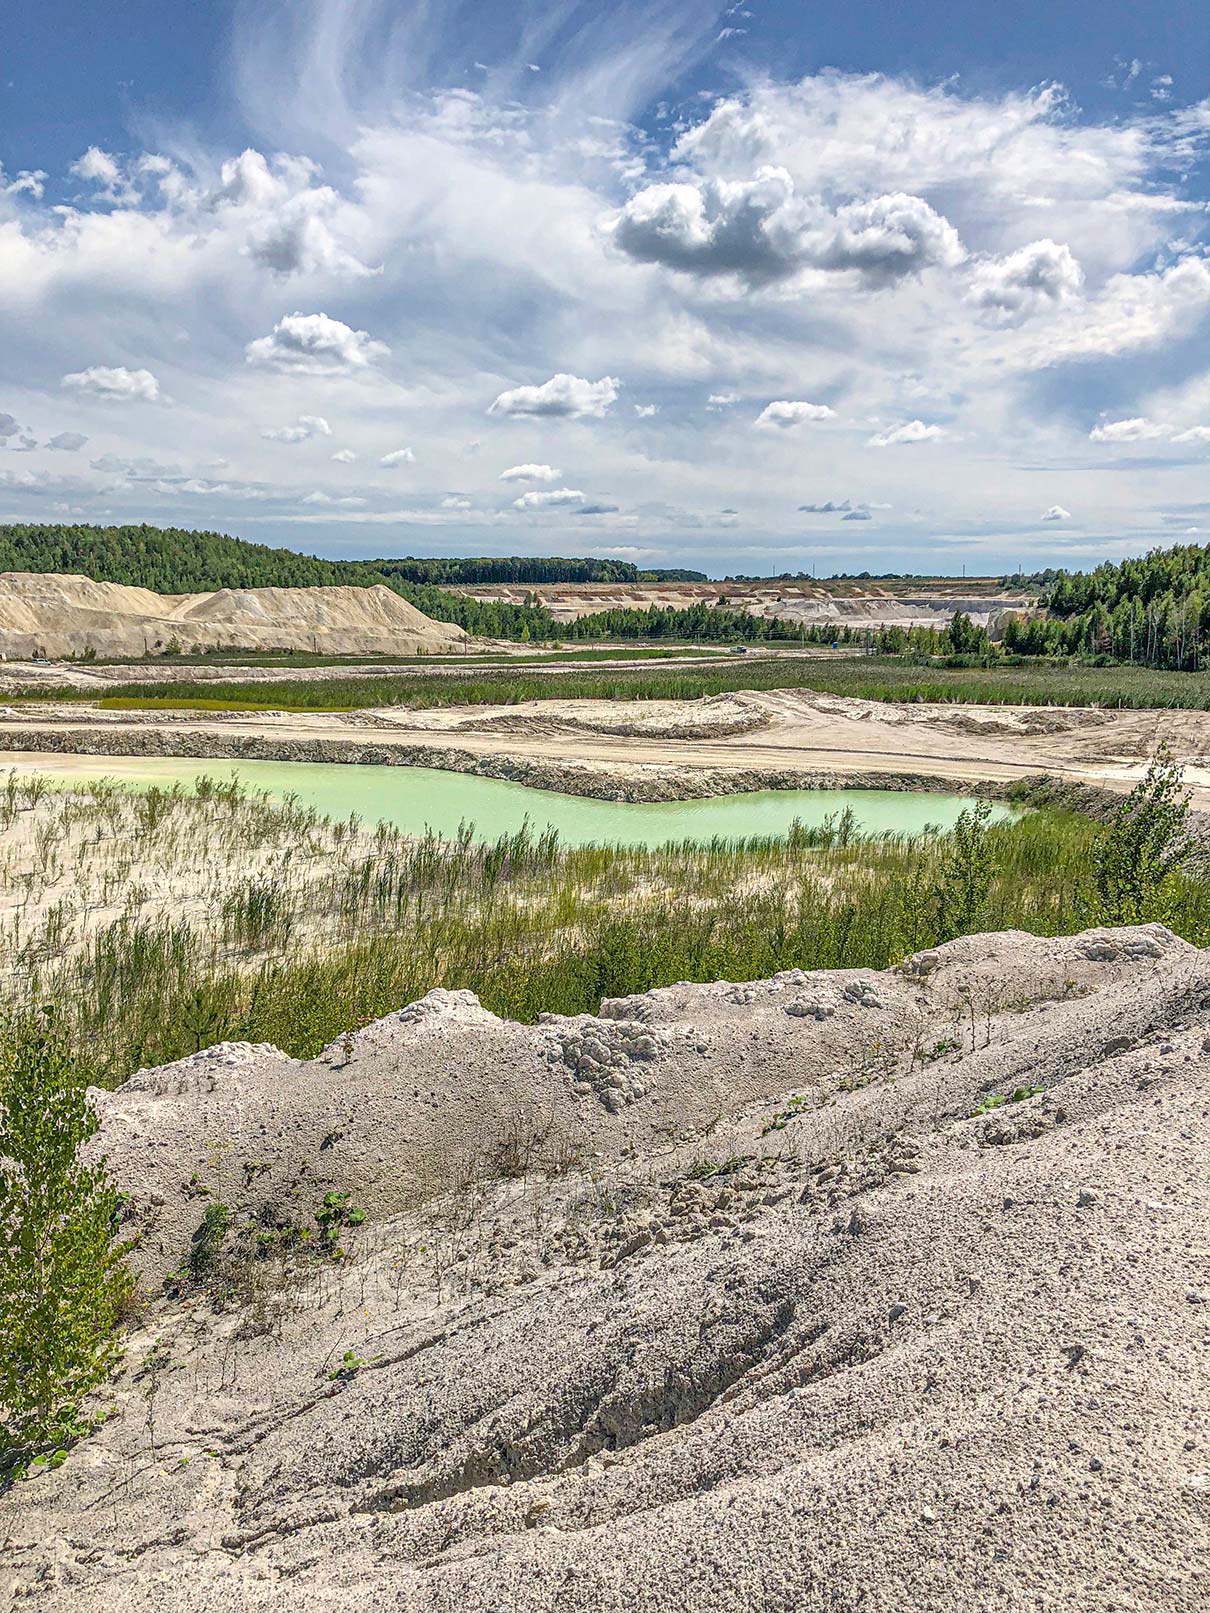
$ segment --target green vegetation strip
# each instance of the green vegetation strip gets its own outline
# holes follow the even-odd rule
[[[450,705],[509,704],[542,699],[690,699],[742,690],[802,689],[880,701],[1120,708],[1210,709],[1210,675],[1162,672],[1135,667],[1093,667],[1063,662],[967,667],[911,664],[888,656],[830,660],[786,657],[753,662],[729,661],[700,668],[623,668],[543,674],[511,667],[484,671],[475,676],[415,677],[405,673],[332,680],[319,679],[221,684],[182,681],[119,685],[99,703],[110,709],[152,708],[341,710],[396,705],[417,709]],[[96,699],[92,694],[58,692],[20,699]]]
[[[0,930],[0,1016],[56,1000],[76,1055],[103,1084],[222,1040],[271,1041],[296,1056],[311,1056],[349,1028],[388,1013],[436,986],[471,988],[497,1013],[532,1022],[540,1012],[595,1013],[602,997],[626,995],[681,980],[756,979],[790,968],[884,967],[957,934],[1014,927],[1041,934],[1067,933],[1106,919],[1160,919],[1200,946],[1210,941],[1210,881],[1157,857],[1152,818],[1132,809],[1117,832],[1072,814],[1039,810],[1011,824],[987,824],[973,811],[948,835],[858,841],[846,820],[777,838],[640,848],[563,848],[554,834],[517,833],[493,843],[405,839],[393,829],[328,821],[311,809],[203,779],[197,797],[176,788],[134,794],[101,780],[68,797],[46,789],[43,778],[13,776],[0,794],[0,830],[21,834],[22,851],[8,850],[9,878],[20,879],[26,903]]]

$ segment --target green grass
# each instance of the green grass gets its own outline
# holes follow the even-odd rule
[[[807,656],[750,662],[729,659],[701,668],[616,668],[543,674],[513,667],[485,669],[475,676],[416,677],[403,674],[340,680],[305,679],[276,683],[223,683],[221,701],[195,709],[265,709],[333,710],[398,705],[414,708],[475,704],[509,704],[545,698],[690,699],[738,690],[807,689],[874,700],[1136,708],[1210,709],[1210,675],[1050,662],[983,667],[919,666],[889,657],[826,659]],[[117,685],[101,704],[115,708],[183,706],[216,701],[213,684],[181,682]],[[69,698],[62,693],[20,698]]]
[[[407,841],[391,828],[331,822],[295,802],[276,803],[229,783],[133,794],[102,780],[68,796],[14,778],[0,790],[0,854],[4,884],[29,900],[0,929],[0,1010],[56,1000],[93,1078],[105,1084],[221,1040],[271,1041],[296,1056],[312,1056],[346,1030],[397,1009],[435,986],[472,988],[496,1012],[530,1022],[543,1012],[595,1012],[602,997],[622,996],[682,980],[755,979],[789,968],[885,967],[951,934],[953,919],[938,892],[952,841],[946,836],[851,841],[840,826],[774,838],[644,848],[562,847],[555,836],[520,833],[494,843]],[[987,831],[994,876],[977,928],[1067,934],[1095,921],[1091,849],[1103,828],[1083,817],[1046,809]],[[1190,875],[1176,882],[1166,922],[1198,946],[1210,942],[1210,882]],[[176,890],[187,875],[196,881],[190,902],[150,894]]]
[[[453,665],[475,666],[495,657],[520,666],[586,662],[601,660],[657,660],[699,654],[707,658],[729,653],[726,646],[688,642],[655,646],[622,643],[577,649],[559,649],[539,653],[535,651],[514,654],[486,651],[464,655],[332,656],[302,652],[259,652],[234,650],[229,653],[184,653],[170,657],[153,656],[137,659],[95,659],[70,663],[78,666],[140,669],[144,667],[233,667],[293,669],[396,666],[437,667]],[[769,641],[768,647],[799,647],[798,641]]]

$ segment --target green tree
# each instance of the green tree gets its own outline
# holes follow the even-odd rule
[[[134,1282],[124,1260],[129,1246],[116,1241],[120,1201],[102,1162],[84,1163],[80,1153],[100,1124],[86,1096],[85,1082],[51,1010],[24,1015],[9,1026],[0,1046],[0,1475],[10,1475],[32,1458],[60,1448],[80,1432],[76,1422],[83,1397],[105,1380],[119,1355],[114,1331]]]
[[[1116,810],[1107,834],[1097,843],[1094,865],[1097,917],[1106,924],[1132,924],[1164,920],[1170,913],[1175,874],[1194,847],[1188,831],[1189,792],[1183,789],[1183,772],[1165,742],[1160,745],[1146,774]]]
[[[980,800],[961,813],[947,839],[941,862],[937,891],[940,939],[945,940],[977,931],[986,914],[993,874],[987,827],[992,808],[990,801]]]

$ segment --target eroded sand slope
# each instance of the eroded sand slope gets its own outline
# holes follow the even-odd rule
[[[17,1604],[59,1613],[233,1613],[237,1610],[625,1613],[1145,1609],[1192,1613],[1210,1594],[1210,1388],[1207,1384],[1210,962],[1164,929],[1154,926],[1047,941],[1013,933],[958,941],[888,972],[789,973],[765,982],[676,987],[602,1005],[601,1014],[524,1027],[488,1016],[468,994],[437,993],[297,1064],[272,1050],[229,1046],[138,1077],[102,1103],[104,1144],[134,1200],[148,1282],[182,1258],[207,1204],[218,1198],[262,1227],[308,1217],[328,1190],[350,1191],[369,1219],[349,1240],[350,1257],[216,1315],[203,1294],[151,1306],[114,1396],[119,1413],[57,1471],[21,1487],[4,1503],[5,1573]],[[978,1114],[986,1097],[1042,1089]]]
[[[162,653],[172,642],[185,651],[221,646],[253,650],[293,649],[340,655],[369,654],[404,655],[467,648],[467,635],[457,626],[432,620],[385,586],[225,589],[214,592],[171,596],[73,574],[0,573],[0,652],[12,658],[81,655],[91,649],[101,658]]]

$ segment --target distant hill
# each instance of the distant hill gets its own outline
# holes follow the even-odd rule
[[[472,600],[446,592],[429,581],[413,581],[393,569],[409,562],[329,560],[247,541],[216,532],[153,527],[145,524],[104,527],[87,525],[12,525],[0,525],[0,570],[84,575],[93,579],[170,595],[245,588],[385,585],[432,619],[454,623],[470,633],[495,637],[545,639],[556,635],[556,623],[542,607]],[[459,562],[410,562],[425,566]]]

